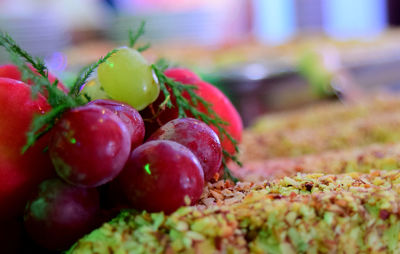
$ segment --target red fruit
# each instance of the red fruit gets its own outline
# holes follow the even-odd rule
[[[67,184],[59,179],[49,179],[40,184],[37,192],[27,204],[24,219],[25,228],[32,239],[42,247],[52,250],[62,250],[67,248],[80,238],[94,229],[97,224],[100,208],[98,191],[94,188],[81,188]]]
[[[21,80],[21,74],[17,66],[10,64],[6,64],[8,65],[1,65],[0,68],[0,77],[9,78],[17,80]]]
[[[215,132],[207,125],[202,121],[192,118],[181,118],[179,119],[175,119],[160,127],[148,140],[171,140],[183,145],[191,150],[198,159],[203,169],[205,181],[211,180],[218,171],[221,165],[222,157],[222,150],[219,138]]]
[[[52,136],[49,147],[50,156],[58,175],[68,183],[84,187],[95,187],[110,181],[116,177],[122,169],[129,156],[131,145],[131,138],[127,128],[117,115],[105,108],[94,105],[88,105],[75,108],[63,114],[61,118],[52,129]]]
[[[22,81],[22,75],[20,71],[16,65],[8,64],[6,65],[1,65],[0,68],[0,77],[9,78]],[[68,92],[68,89],[59,81],[57,88],[58,86],[58,88],[66,93]],[[49,81],[52,83],[57,79],[55,76],[50,73],[49,72],[48,77]],[[28,80],[27,84],[32,84],[32,81]],[[36,72],[31,66],[30,68],[36,73]]]
[[[141,116],[138,111],[129,105],[124,103],[111,100],[101,99],[92,101],[88,104],[92,104],[107,108],[117,115],[125,124],[131,137],[131,150],[132,150],[143,143],[145,132],[145,128],[143,120]]]
[[[142,118],[147,120],[145,121],[146,133],[146,137],[148,137],[162,126],[168,122],[174,119],[178,118],[178,111],[177,107],[167,108],[163,110],[159,111],[159,105],[163,102],[165,98],[163,93],[160,94],[156,101],[151,104],[142,111],[141,112]],[[202,80],[194,73],[186,69],[180,68],[173,68],[165,71],[165,74],[169,77],[184,84],[190,84],[192,85]],[[172,105],[176,105],[176,100],[174,96],[171,96]],[[184,94],[184,97],[189,98],[189,94]],[[171,92],[168,86],[167,89]]]
[[[42,180],[52,176],[54,172],[48,153],[43,151],[47,145],[49,140],[49,136],[45,135],[32,147],[28,149],[26,153],[22,155],[21,150],[26,142],[26,137],[25,133],[28,131],[34,114],[43,114],[51,108],[46,100],[42,95],[38,95],[37,99],[33,100],[31,96],[31,91],[30,87],[21,81],[5,78],[0,78],[0,179],[0,220],[7,220],[8,218],[15,217],[23,213],[24,206],[30,194]]]
[[[203,81],[195,74],[189,70],[180,68],[174,68],[165,70],[165,75],[184,84],[197,86],[196,94],[197,94],[213,105],[212,108],[222,120],[223,120],[230,124],[224,128],[233,138],[239,142],[241,139],[243,127],[242,121],[239,114],[227,97],[216,87],[208,83]],[[178,118],[178,111],[176,107],[171,108],[167,108],[158,113],[159,105],[163,102],[164,98],[163,94],[161,92],[159,98],[147,108],[141,112],[144,119],[146,119],[145,123],[146,127],[146,135],[150,135],[160,127],[171,120]],[[227,137],[221,140],[222,147],[231,154],[235,153],[234,145],[232,143]],[[206,109],[201,104],[196,107],[201,111],[209,115]],[[218,130],[214,125],[210,127],[220,136]],[[176,102],[175,98],[171,98],[172,103],[176,106]],[[188,94],[182,94],[186,98],[190,98]],[[190,117],[193,117],[189,114]]]
[[[199,76],[190,70],[183,68],[170,68],[165,71],[165,75],[171,78],[184,84],[195,84],[201,80]]]
[[[22,253],[23,253],[23,247],[25,243],[24,240],[24,232],[23,223],[22,221],[13,219],[8,221],[0,222],[0,233],[1,253],[13,254]]]
[[[235,108],[229,100],[219,89],[212,85],[203,81],[201,81],[195,85],[199,86],[198,87],[197,94],[213,105],[213,109],[220,118],[229,124],[229,125],[223,127],[235,140],[239,142],[241,141],[243,126],[242,120],[239,114]],[[229,139],[224,136],[224,138],[220,139],[222,146],[225,150],[231,154],[235,154],[235,147]],[[201,105],[197,106],[201,112],[207,113],[207,110]],[[214,125],[209,126],[220,136],[220,134],[218,130]]]
[[[192,152],[184,146],[175,142],[166,140],[158,140],[156,141],[150,141],[140,146],[133,151],[126,165],[116,181],[125,197],[133,208],[144,209],[150,212],[157,212],[162,211],[169,213],[186,204],[195,204],[201,196],[204,183],[203,171],[198,160]]]

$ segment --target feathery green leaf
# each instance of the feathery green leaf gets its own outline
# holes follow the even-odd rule
[[[118,51],[119,50],[115,49],[109,52],[105,56],[100,58],[97,62],[90,65],[86,67],[82,70],[81,71],[74,83],[69,93],[69,95],[77,97],[82,86],[86,83],[89,78],[100,64],[105,63],[112,55]]]

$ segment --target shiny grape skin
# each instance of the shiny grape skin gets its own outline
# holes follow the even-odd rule
[[[141,116],[138,111],[129,105],[124,103],[112,100],[103,99],[99,99],[90,102],[89,104],[92,104],[104,107],[110,110],[116,114],[126,125],[129,132],[131,136],[131,150],[132,150],[143,143],[145,132],[145,128],[143,120]]]
[[[202,193],[204,182],[203,170],[198,160],[192,152],[187,148],[173,141],[161,140],[147,142],[135,149],[132,153],[126,165],[121,173],[116,180],[122,192],[129,202],[132,208],[147,210],[149,212],[156,212],[163,211],[166,213],[171,213],[181,206],[191,204],[195,204],[199,199]]]
[[[101,85],[97,77],[92,77],[94,78],[89,79],[80,89],[79,93],[82,99],[85,99],[90,98],[91,100],[102,99],[110,99],[110,96],[103,90]]]
[[[154,132],[148,140],[170,140],[181,144],[189,148],[198,159],[203,169],[205,181],[210,181],[218,171],[221,165],[222,159],[222,149],[221,144],[217,135],[208,125],[201,121],[193,118],[181,118],[170,121]]]
[[[243,126],[241,118],[238,112],[226,96],[216,87],[209,83],[203,81],[194,73],[188,69],[180,68],[171,68],[165,70],[164,74],[168,77],[185,85],[193,85],[197,87],[195,91],[196,94],[212,105],[211,107],[220,118],[228,124],[223,126],[226,132],[230,134],[236,141],[240,142],[242,136]],[[160,105],[165,99],[162,92],[156,101],[140,112],[145,121],[146,133],[146,139],[155,131],[164,124],[171,120],[178,118],[179,113],[176,104],[176,98],[171,95],[170,99],[174,107],[170,108],[164,107],[160,111]],[[236,152],[235,146],[229,138],[220,139],[223,149],[233,156]],[[196,106],[196,108],[211,118],[215,117],[200,103]],[[219,133],[218,128],[211,124],[211,128],[221,137],[222,133]],[[187,92],[183,92],[181,95],[190,101],[190,96]],[[190,112],[186,112],[189,117],[194,117]],[[224,158],[229,160],[229,156]],[[170,89],[167,85],[167,89],[170,90]]]
[[[100,86],[110,98],[127,103],[136,109],[141,110],[157,99],[160,91],[160,87],[154,78],[152,69],[145,58],[137,50],[126,47],[121,47],[110,57],[104,63],[100,64],[97,70],[97,75]]]
[[[81,107],[75,108],[63,114],[61,118],[52,129],[52,135],[49,147],[49,153],[58,175],[68,183],[83,187],[95,187],[110,181],[116,177],[122,169],[129,156],[131,145],[128,129],[118,116],[108,109],[94,105],[87,105]]]
[[[52,250],[62,250],[67,248],[84,235],[88,233],[96,227],[98,223],[98,215],[100,211],[98,191],[94,188],[82,188],[70,185],[59,179],[51,179],[45,181],[40,184],[37,192],[28,203],[25,211],[24,222],[25,228],[30,237],[40,246]]]
[[[160,105],[165,101],[165,97],[163,93],[160,93],[158,98],[152,103],[147,107],[140,112],[143,118],[147,120],[145,122],[146,134],[145,139],[149,137],[153,133],[163,125],[171,120],[178,118],[179,114],[178,106],[177,108],[176,104],[176,100],[175,96],[171,94],[171,88],[167,85],[167,89],[171,95],[170,100],[174,106],[170,108],[165,107],[160,111]],[[171,69],[168,69],[164,72],[166,76],[182,83],[183,84],[187,84],[194,85],[201,81],[200,77],[191,71],[183,68],[175,68]],[[189,100],[191,96],[186,92],[182,92],[182,96]],[[187,111],[186,113],[190,115]]]

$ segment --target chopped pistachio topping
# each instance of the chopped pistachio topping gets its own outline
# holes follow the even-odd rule
[[[295,177],[255,184],[249,183],[239,183],[235,185],[221,181],[207,186],[199,205],[180,209],[168,216],[158,213],[124,211],[115,219],[89,234],[74,245],[68,253],[283,253],[321,253],[331,251],[335,253],[357,253],[361,252],[384,253],[395,253],[400,247],[400,220],[399,216],[400,192],[400,170],[392,171],[374,171],[369,174],[351,173],[340,175],[308,174],[299,174]]]

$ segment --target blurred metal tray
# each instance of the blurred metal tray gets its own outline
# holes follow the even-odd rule
[[[213,80],[215,84],[229,96],[241,115],[245,126],[249,125],[259,116],[266,113],[291,109],[308,105],[332,98],[322,98],[314,94],[307,82],[297,71],[295,67],[282,64],[260,62],[231,67],[213,74]],[[393,93],[400,92],[400,54],[398,55],[393,55],[389,58],[377,60],[378,61],[353,64],[345,68],[354,80],[365,93],[388,92]]]

